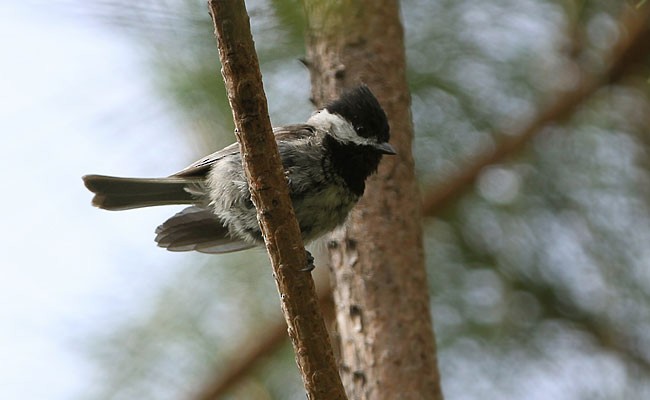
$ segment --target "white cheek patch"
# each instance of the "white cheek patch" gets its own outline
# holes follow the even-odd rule
[[[333,114],[324,108],[311,116],[307,122],[308,123],[325,130],[329,131],[334,138],[343,143],[351,143],[359,145],[373,145],[377,144],[376,139],[366,138],[359,136],[350,122],[346,120],[337,114]]]

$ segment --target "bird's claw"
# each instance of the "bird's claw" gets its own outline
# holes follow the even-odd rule
[[[299,271],[303,272],[310,272],[315,268],[314,259],[314,258],[310,252],[306,250],[305,252],[306,254],[307,263],[305,267]]]

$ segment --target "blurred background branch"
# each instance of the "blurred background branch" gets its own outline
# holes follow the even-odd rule
[[[230,365],[225,373],[218,372],[213,375],[213,379],[205,383],[193,398],[197,400],[210,400],[222,398],[238,384],[249,377],[260,363],[272,356],[277,351],[288,344],[287,329],[286,323],[279,319],[265,326],[263,335],[256,334],[251,336],[242,342],[233,354],[239,354],[236,362]],[[334,317],[331,293],[329,287],[322,285],[316,288],[323,312],[329,323],[332,323]]]
[[[505,161],[509,157],[515,155],[537,134],[552,123],[561,123],[569,117],[600,88],[620,81],[626,73],[631,73],[647,55],[645,51],[650,41],[650,31],[648,6],[638,10],[624,8],[619,24],[620,38],[603,57],[605,67],[601,70],[593,70],[593,65],[567,65],[567,70],[558,73],[569,75],[577,74],[573,87],[568,90],[563,88],[554,93],[545,95],[547,105],[531,120],[523,123],[521,128],[513,132],[492,134],[502,138],[493,148],[474,157],[472,163],[462,168],[459,174],[424,194],[423,205],[425,215],[433,215],[452,202],[476,181],[482,170],[490,165]],[[572,44],[570,54],[576,56],[580,47],[581,35],[575,31],[579,29],[575,27],[572,30],[573,36],[569,39]]]

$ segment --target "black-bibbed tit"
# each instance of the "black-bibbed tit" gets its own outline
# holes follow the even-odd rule
[[[390,137],[388,120],[378,101],[367,86],[362,85],[345,93],[313,114],[305,123],[276,127],[274,132],[288,184],[293,207],[305,242],[309,242],[341,225],[364,192],[366,179],[376,171],[382,156],[396,154],[395,149],[388,143]],[[155,240],[159,246],[172,251],[197,251],[207,253],[224,253],[246,249],[264,243],[244,173],[239,145],[235,143],[197,161],[181,171],[164,178],[128,178],[86,174],[83,178],[86,187],[95,194],[92,205],[107,210],[123,210],[144,207],[177,204],[190,205],[157,227]]]

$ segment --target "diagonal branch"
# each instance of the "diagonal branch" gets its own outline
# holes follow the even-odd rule
[[[602,72],[592,74],[582,71],[582,78],[574,89],[551,94],[548,98],[555,100],[529,122],[520,130],[502,141],[497,147],[478,156],[457,175],[424,195],[423,202],[424,215],[432,216],[461,195],[477,178],[482,170],[489,165],[497,163],[518,152],[537,134],[545,127],[552,123],[565,120],[569,117],[593,94],[600,88],[618,80],[638,62],[638,56],[647,54],[644,48],[650,41],[650,7],[646,6],[639,10],[625,9],[619,25],[622,33],[605,60],[605,67]]]
[[[271,261],[284,315],[306,391],[309,399],[335,400],[346,399],[323,318],[319,306],[311,274],[301,271],[308,264],[299,227],[294,214],[284,173],[269,118],[259,65],[250,29],[249,17],[243,0],[209,0],[208,5],[215,29],[224,80],[233,114],[239,144],[252,200],[257,210],[257,215]]]

